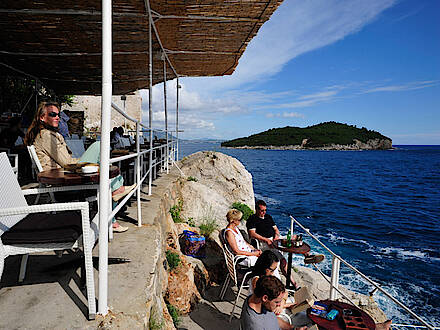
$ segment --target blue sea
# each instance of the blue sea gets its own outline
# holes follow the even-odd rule
[[[435,326],[440,326],[440,146],[395,146],[395,150],[379,151],[292,151],[224,149],[217,143],[186,141],[181,143],[181,157],[202,150],[213,150],[225,153],[240,160],[252,175],[256,199],[265,199],[268,205],[268,213],[272,215],[280,230],[285,233],[290,225],[289,213],[317,235],[323,243],[366,275],[381,285],[391,294]],[[380,293],[375,293],[374,298],[394,323],[402,322],[416,324],[407,313],[399,308]],[[345,266],[341,265],[340,282],[354,291],[368,295],[373,288]],[[331,269],[331,256],[321,247],[308,238],[313,250],[326,255],[326,261],[320,266],[329,276]],[[298,257],[297,264],[304,264]]]

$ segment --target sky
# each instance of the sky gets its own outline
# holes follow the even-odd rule
[[[440,144],[440,19],[440,0],[285,0],[269,20],[261,28],[244,53],[235,72],[231,76],[192,78],[180,78],[179,128],[185,131],[178,136],[185,139],[232,139],[258,133],[272,128],[290,126],[304,127],[328,121],[340,122],[377,131],[391,138],[394,144]],[[158,83],[153,90],[153,127],[164,128],[163,85]],[[169,113],[169,126],[175,127],[176,80],[167,82],[167,98]],[[148,123],[148,92],[140,91],[143,98],[143,120]]]

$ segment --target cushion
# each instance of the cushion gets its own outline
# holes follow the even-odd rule
[[[81,215],[80,211],[66,211],[64,212],[59,212],[55,214],[49,213],[30,214],[14,226],[8,231],[4,233],[1,237],[3,244],[8,245],[31,244],[54,243],[75,242],[82,233]],[[93,219],[97,212],[93,211],[90,215],[90,219]]]

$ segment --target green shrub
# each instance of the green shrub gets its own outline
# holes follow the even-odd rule
[[[167,308],[169,313],[173,320],[174,326],[177,327],[180,323],[181,322],[179,313],[178,309],[174,306],[170,304],[167,304]]]
[[[167,250],[166,252],[166,256],[167,262],[170,268],[171,271],[179,266],[181,261],[179,255],[176,253],[170,250]]]
[[[169,211],[171,215],[174,222],[175,223],[180,223],[184,222],[182,218],[181,217],[181,213],[183,204],[183,200],[179,199],[178,204],[171,207]]]
[[[189,217],[187,220],[188,225],[192,227],[195,227],[196,225],[195,221],[193,217]]]
[[[213,231],[217,229],[218,227],[216,220],[214,210],[213,212],[212,207],[210,207],[210,208],[206,210],[204,215],[202,216],[199,227],[201,235],[206,236],[204,237],[209,238]]]
[[[254,214],[253,210],[250,207],[243,203],[239,202],[235,202],[232,204],[232,208],[240,211],[244,214],[243,215],[242,219],[245,221],[252,215]]]
[[[190,176],[187,178],[187,181],[192,181],[196,182],[199,180],[197,178]]]
[[[148,329],[151,330],[159,330],[164,328],[164,320],[162,319],[158,319],[158,316],[156,311],[153,311],[150,315],[150,317],[148,325]]]

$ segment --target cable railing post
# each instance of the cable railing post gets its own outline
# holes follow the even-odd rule
[[[181,86],[179,84],[179,78],[177,78],[176,97],[176,161],[180,160],[179,159],[179,147],[178,132],[179,126],[178,128],[179,110],[179,88],[181,88]]]
[[[336,256],[332,256],[332,271],[331,275],[330,292],[330,300],[336,300],[337,298],[337,291],[339,284],[339,280],[340,260]]]
[[[163,65],[164,85],[164,104],[165,120],[165,124],[166,144],[166,154],[165,152],[166,158],[166,162],[165,167],[167,175],[169,173],[168,160],[168,152],[169,148],[168,143],[169,139],[168,138],[168,122],[167,103],[167,95],[166,82],[167,78],[166,61],[165,55],[163,53]]]
[[[140,134],[140,127],[139,122],[136,122],[136,149],[137,155],[135,165],[136,173],[137,193],[136,192],[137,198],[137,211],[138,223],[138,227],[140,227],[142,223],[141,212],[141,202],[140,198],[141,186],[140,182],[141,180],[141,170],[140,165],[141,167],[140,146],[140,140],[139,142]]]

